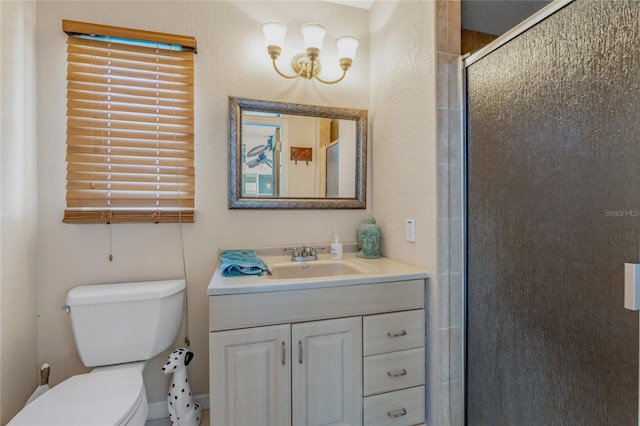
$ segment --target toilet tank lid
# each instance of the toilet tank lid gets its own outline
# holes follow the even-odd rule
[[[170,280],[120,283],[110,284],[84,285],[75,287],[68,294],[66,300],[66,304],[71,307],[73,306],[123,302],[149,300],[165,298],[184,290],[186,284],[184,279]]]

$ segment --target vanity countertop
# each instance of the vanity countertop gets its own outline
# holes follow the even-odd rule
[[[208,296],[249,293],[284,291],[314,288],[346,286],[428,278],[428,272],[423,268],[393,259],[382,257],[375,259],[364,259],[357,257],[355,253],[344,253],[343,260],[361,268],[364,272],[348,275],[339,275],[316,277],[278,279],[264,275],[258,276],[223,277],[219,264],[210,281],[207,291]],[[332,262],[329,254],[318,254],[318,260],[303,262],[291,262],[290,256],[274,255],[262,255],[258,255],[270,266],[280,264],[295,263],[301,267],[305,264],[313,266],[314,262]]]

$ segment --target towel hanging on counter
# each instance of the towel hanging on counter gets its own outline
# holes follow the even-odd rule
[[[254,251],[246,250],[226,250],[221,252],[220,259],[222,275],[226,277],[249,275],[262,275],[266,272],[269,273],[267,265],[258,257]]]

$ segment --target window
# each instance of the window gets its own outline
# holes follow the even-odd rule
[[[67,206],[64,217],[64,223],[169,222],[190,222],[194,221],[195,179],[194,156],[194,122],[193,103],[195,38],[63,20],[63,29],[69,36],[67,46]]]

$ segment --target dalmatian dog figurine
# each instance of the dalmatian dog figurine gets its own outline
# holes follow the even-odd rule
[[[193,402],[192,394],[187,375],[187,367],[193,358],[194,354],[185,348],[178,348],[171,353],[166,364],[162,368],[164,375],[173,374],[172,381],[169,388],[167,401],[172,426],[199,426],[202,418],[200,405]]]

